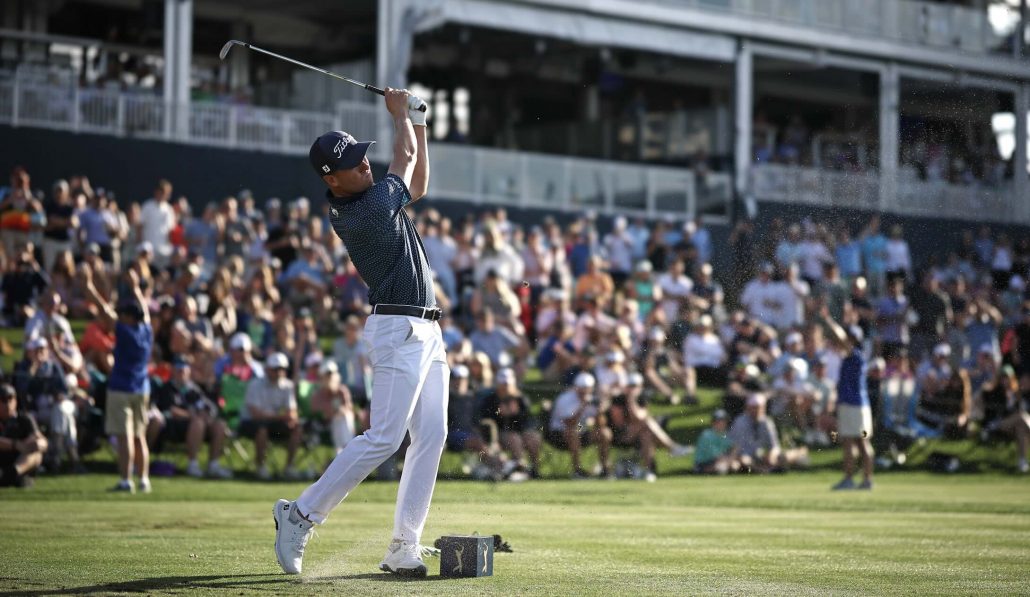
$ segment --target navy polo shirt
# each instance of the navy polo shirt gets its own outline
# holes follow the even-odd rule
[[[150,325],[142,322],[132,326],[117,322],[115,328],[115,347],[113,352],[114,362],[108,381],[108,389],[131,394],[150,394],[148,367],[153,341],[153,333]]]
[[[435,295],[431,269],[421,240],[412,221],[403,209],[412,199],[404,181],[393,173],[359,195],[339,199],[327,191],[327,199],[331,206],[329,219],[334,231],[344,242],[351,259],[362,278],[369,287],[368,296],[370,305],[389,304],[436,308]]]

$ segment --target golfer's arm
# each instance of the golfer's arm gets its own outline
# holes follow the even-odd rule
[[[394,117],[395,135],[393,150],[393,158],[388,172],[401,178],[407,187],[411,190],[412,177],[416,162],[417,144],[414,128],[407,114]]]
[[[417,201],[425,195],[428,189],[430,168],[429,164],[428,155],[427,126],[413,126],[415,136],[417,145],[416,152],[416,159],[409,187],[409,192],[412,198],[412,202]]]

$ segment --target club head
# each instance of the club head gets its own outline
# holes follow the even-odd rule
[[[222,48],[219,53],[220,60],[224,60],[228,54],[233,45],[240,44],[244,43],[237,40],[229,40]]]

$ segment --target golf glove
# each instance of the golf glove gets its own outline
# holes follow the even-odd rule
[[[428,112],[428,107],[425,112],[417,110],[417,108],[425,103],[422,99],[411,94],[408,98],[408,105],[410,118],[413,125],[418,126],[426,126],[426,120]]]

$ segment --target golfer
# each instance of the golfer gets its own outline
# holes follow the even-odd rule
[[[371,142],[357,142],[351,135],[338,131],[325,133],[314,142],[308,157],[326,185],[332,227],[345,244],[353,263],[368,286],[372,314],[365,323],[364,337],[373,371],[370,429],[347,444],[318,481],[306,489],[296,501],[279,500],[273,511],[277,529],[275,546],[278,561],[285,573],[300,574],[305,547],[314,525],[324,523],[332,510],[371,472],[398,449],[407,432],[411,437],[399,486],[392,541],[379,568],[402,576],[425,577],[426,571],[419,542],[428,513],[447,432],[446,418],[449,378],[445,347],[437,322],[442,312],[436,307],[432,275],[420,237],[403,208],[425,195],[429,178],[425,113],[413,109],[423,102],[405,90],[386,89],[385,103],[395,125],[393,156],[386,178],[375,184],[366,154]]]

